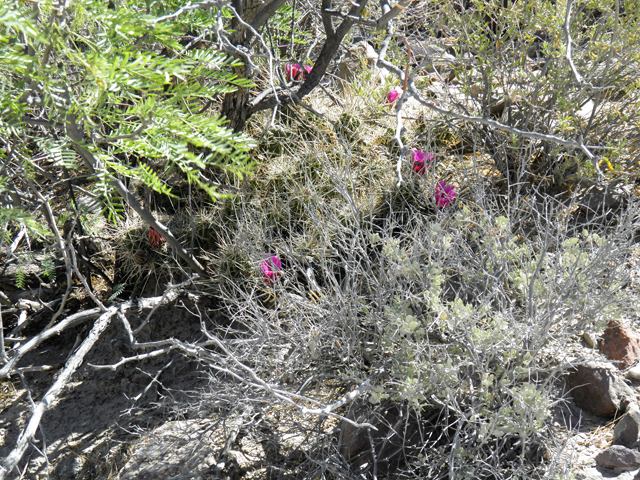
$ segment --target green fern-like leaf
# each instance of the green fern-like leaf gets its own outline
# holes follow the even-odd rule
[[[57,166],[71,170],[78,168],[79,165],[76,153],[63,142],[47,138],[39,138],[37,141],[38,145],[43,152],[44,153],[42,157],[38,158],[39,161],[50,161],[56,166]]]
[[[15,283],[17,288],[21,290],[25,289],[26,283],[26,276],[22,265],[20,265],[17,270],[16,273]]]
[[[114,286],[112,295],[107,299],[107,302],[111,302],[115,300],[124,290],[127,284],[123,283],[119,283]]]
[[[36,221],[30,213],[20,208],[0,208],[0,224],[5,225],[9,225],[13,224],[26,226],[28,233],[33,236],[40,239],[46,238],[50,232],[40,222]],[[8,231],[4,233],[8,236]],[[9,240],[10,236],[6,238]]]
[[[215,199],[219,195],[211,183],[202,178],[212,166],[235,174],[248,173],[253,166],[249,152],[254,146],[249,139],[228,129],[223,118],[200,112],[218,95],[253,85],[237,75],[235,67],[240,66],[239,60],[213,48],[185,49],[181,41],[187,31],[205,31],[210,28],[211,12],[199,8],[170,18],[181,4],[174,0],[150,4],[136,0],[124,0],[111,7],[102,0],[84,0],[74,5],[73,13],[63,22],[64,28],[52,27],[42,19],[51,12],[51,3],[41,4],[43,15],[37,18],[22,1],[0,5],[0,130],[19,141],[12,146],[12,157],[19,161],[21,173],[34,179],[44,170],[53,178],[60,178],[60,170],[74,171],[92,170],[89,188],[100,199],[103,210],[114,223],[123,213],[122,199],[112,184],[114,177],[136,180],[160,194],[172,196],[167,180],[177,172]],[[89,151],[99,162],[78,155],[80,148]],[[48,62],[29,51],[47,52]],[[154,164],[163,165],[161,169],[149,167]]]
[[[51,281],[55,281],[56,277],[55,260],[51,257],[47,257],[41,262],[40,266],[42,270],[44,275]]]

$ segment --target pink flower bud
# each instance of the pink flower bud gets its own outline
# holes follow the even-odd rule
[[[149,229],[149,242],[152,247],[157,248],[161,246],[165,241],[161,234],[157,232],[154,228],[150,226]]]
[[[299,64],[286,64],[286,75],[287,81],[297,81],[295,82],[301,81],[312,71],[312,67],[307,65],[303,67]]]
[[[261,269],[263,273],[263,276],[266,282],[271,285],[282,273],[282,266],[281,261],[278,256],[271,256],[267,255],[265,260],[260,263]]]
[[[442,181],[436,185],[435,192],[435,198],[436,204],[439,209],[443,209],[451,203],[456,196],[455,187],[452,185],[447,185],[446,182]]]
[[[433,162],[434,157],[433,153],[429,152],[425,152],[421,150],[417,149],[413,149],[413,163],[412,168],[417,174],[424,175],[426,171],[426,168],[430,167],[432,160]]]
[[[401,92],[394,88],[388,92],[387,97],[388,103],[393,103],[400,97],[401,93]]]

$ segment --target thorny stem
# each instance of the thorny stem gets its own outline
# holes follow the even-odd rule
[[[392,8],[385,13],[383,15],[376,23],[376,29],[380,30],[384,29],[393,18],[397,16],[406,9],[409,4],[415,0],[403,0],[399,2]],[[383,5],[383,13],[384,11],[384,6],[388,8],[388,2],[381,2]]]
[[[5,352],[4,333],[4,329],[2,315],[2,305],[0,302],[0,359],[5,363],[8,359]]]
[[[46,218],[49,219],[50,227],[56,238],[58,245],[58,249],[64,260],[65,264],[65,270],[67,286],[59,308],[54,314],[44,330],[48,330],[53,325],[64,310],[68,298],[71,292],[72,284],[72,268],[65,242],[62,238],[55,222],[55,218],[48,202],[42,195],[29,178],[28,185],[42,203],[45,210]],[[96,303],[101,306],[101,310],[104,311],[104,307],[100,302]]]

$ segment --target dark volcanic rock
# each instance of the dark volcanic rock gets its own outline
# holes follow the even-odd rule
[[[634,448],[640,445],[640,410],[634,402],[628,408],[626,413],[615,426],[613,444],[616,445],[621,445],[630,448]]]
[[[374,462],[373,453],[375,453],[377,475],[391,477],[396,470],[405,468],[410,460],[423,448],[433,448],[451,441],[453,434],[448,428],[454,421],[447,413],[437,409],[421,412],[420,416],[415,410],[402,403],[387,402],[370,411],[365,404],[355,408],[350,417],[360,422],[368,422],[376,427],[377,431],[364,428],[358,428],[346,422],[342,423],[340,429],[340,452],[355,471],[362,475],[372,471]]]
[[[640,452],[628,448],[620,445],[613,445],[597,455],[595,459],[598,466],[605,468],[624,469],[633,469],[640,468]]]
[[[207,421],[188,420],[169,422],[158,428],[145,438],[137,445],[133,454],[118,476],[118,480],[161,480],[182,475],[190,475],[196,472],[205,472],[216,465],[216,446],[214,436]]]
[[[635,393],[623,380],[615,367],[609,364],[591,361],[576,366],[567,374],[567,382],[571,390],[571,394],[577,406],[594,415],[610,418],[626,410],[627,405],[635,399]]]

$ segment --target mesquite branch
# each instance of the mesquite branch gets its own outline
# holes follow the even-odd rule
[[[349,12],[337,28],[331,28],[333,31],[326,32],[326,39],[322,49],[315,62],[313,69],[299,88],[295,89],[289,94],[282,92],[280,96],[272,95],[258,96],[249,106],[249,114],[251,115],[257,112],[275,107],[278,104],[288,104],[295,103],[296,99],[302,99],[316,87],[324,76],[333,58],[345,36],[360,17],[369,0],[363,0],[358,4],[354,3]],[[331,24],[331,20],[324,20],[325,28]]]

